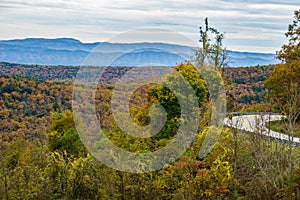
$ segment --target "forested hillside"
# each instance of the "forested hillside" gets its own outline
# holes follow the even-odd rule
[[[233,100],[234,108],[229,108],[236,110],[252,105],[264,102],[266,95],[266,89],[264,85],[264,81],[268,78],[271,72],[274,68],[274,65],[268,65],[266,66],[240,67],[236,68],[225,68],[225,76],[227,77],[230,84],[229,85],[227,93]],[[73,82],[80,67],[60,66],[50,66],[30,65],[26,65],[7,63],[0,63],[0,74],[13,75],[24,77],[28,77],[41,80],[45,80],[63,82]],[[114,83],[128,71],[133,67],[108,67],[103,74],[101,79],[99,81],[107,83]]]
[[[0,116],[1,124],[0,122],[1,138],[1,148],[6,146],[19,138],[33,139],[35,138],[44,137],[49,129],[51,112],[64,110],[67,109],[71,109],[72,87],[69,83],[57,83],[27,78],[4,76],[0,76]]]
[[[53,81],[4,75],[0,77],[1,126],[0,171],[0,197],[16,199],[46,199],[50,198],[67,199],[172,199],[236,199],[240,198],[253,199],[271,199],[284,197],[284,199],[299,198],[299,192],[300,172],[298,166],[292,175],[288,170],[289,163],[288,150],[285,143],[267,140],[258,135],[249,135],[225,128],[213,150],[204,160],[197,157],[202,143],[208,130],[209,113],[210,104],[205,91],[205,86],[200,84],[199,76],[189,76],[196,72],[189,66],[182,65],[174,68],[180,72],[187,75],[199,83],[199,101],[203,107],[202,111],[199,131],[195,136],[195,140],[187,152],[172,164],[165,166],[162,170],[139,174],[134,174],[117,171],[102,164],[89,154],[81,142],[76,130],[71,110],[72,86],[71,82],[59,82],[55,77]],[[113,86],[104,83],[98,87],[96,103],[99,114],[106,113],[106,120],[100,120],[101,126],[109,128],[106,134],[113,143],[121,148],[134,152],[154,151],[166,145],[172,139],[172,135],[177,129],[178,117],[176,100],[170,104],[166,103],[171,100],[168,96],[172,94],[159,87],[154,89],[151,96],[146,97],[153,102],[165,102],[172,114],[168,118],[167,124],[161,134],[149,139],[140,139],[127,136],[115,126],[109,112],[109,102]],[[236,87],[242,84],[246,86],[251,79],[260,85],[265,77],[261,76],[264,66],[254,68],[247,68],[231,72],[239,74],[233,81]],[[139,105],[140,100],[148,89],[144,88],[135,93],[131,100],[132,114],[133,119],[140,124],[147,124],[147,109],[149,105]],[[116,81],[119,73],[109,77]],[[128,69],[118,68],[121,74]],[[40,74],[47,74],[43,68]],[[245,80],[240,81],[245,74]],[[276,164],[278,169],[272,168]]]
[[[264,83],[270,75],[274,69],[275,65],[270,65],[266,66],[245,67],[235,68],[226,68],[225,73],[228,77],[230,82],[229,86],[229,90],[227,91],[227,95],[234,98],[233,103],[234,104],[233,109],[238,110],[259,104],[265,102],[266,94],[267,96],[267,91],[266,87]]]

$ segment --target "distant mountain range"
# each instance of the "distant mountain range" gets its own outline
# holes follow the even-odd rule
[[[39,38],[28,38],[30,39],[14,40],[0,40],[0,61],[5,62],[10,62],[24,64],[55,65],[59,65],[78,66],[83,64],[85,65],[108,66],[173,66],[191,59],[193,53],[194,47],[161,43],[111,43],[105,42],[87,43],[83,43],[78,40],[70,38],[47,39]],[[229,66],[235,67],[240,66],[250,66],[274,64],[280,62],[275,58],[275,54],[228,51],[229,59]]]

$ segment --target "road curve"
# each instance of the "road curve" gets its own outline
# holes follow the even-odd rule
[[[298,145],[296,146],[300,145],[300,138],[295,137],[293,138],[285,134],[273,131],[269,129],[265,126],[266,123],[270,121],[274,121],[281,120],[281,115],[275,114],[253,114],[249,115],[233,116],[231,121],[228,117],[224,119],[224,123],[226,126],[235,128],[248,132],[261,134],[267,137],[270,137],[276,140],[283,141],[287,143],[292,142],[293,140],[293,144]]]

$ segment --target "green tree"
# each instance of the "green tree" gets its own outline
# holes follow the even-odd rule
[[[149,94],[150,100],[153,104],[159,104],[163,106],[167,113],[167,120],[164,129],[160,132],[162,133],[155,136],[156,137],[163,138],[167,138],[175,134],[178,127],[181,121],[181,120],[185,118],[182,114],[181,109],[182,109],[176,96],[175,93],[168,88],[162,85],[168,85],[172,88],[180,88],[182,83],[181,77],[173,73],[169,73],[163,80],[164,84],[160,85],[156,85],[150,88]],[[173,69],[182,76],[188,83],[192,88],[197,98],[199,107],[203,108],[204,103],[208,100],[208,92],[205,81],[202,78],[200,74],[196,68],[192,64],[188,63],[186,64],[180,64]],[[189,97],[190,94],[182,94],[186,91],[182,91],[177,95],[181,95],[184,100],[188,103],[192,97]]]
[[[224,68],[228,64],[227,61],[227,53],[226,49],[223,45],[223,39],[225,38],[225,34],[218,31],[216,28],[209,26],[208,19],[206,17],[204,21],[205,25],[204,27],[200,26],[200,38],[199,42],[203,44],[201,49],[195,51],[195,57],[196,65],[201,67],[205,64],[211,65],[215,67],[215,69],[219,69],[224,70]]]
[[[49,139],[49,149],[53,151],[56,150],[63,151],[61,152],[65,151],[70,154],[76,156],[82,156],[86,154],[86,151],[78,134],[74,123],[72,113],[70,110],[66,110],[61,113],[53,113],[51,117],[52,122],[50,128],[51,133],[50,133],[48,137]]]
[[[289,25],[288,30],[285,37],[289,38],[289,43],[282,46],[282,49],[278,52],[278,58],[282,60],[284,64],[277,65],[272,73],[265,83],[270,91],[271,91],[271,95],[279,108],[284,113],[291,118],[291,121],[300,121],[300,93],[299,89],[300,85],[300,25],[299,27],[300,19],[300,10],[297,10],[293,13],[295,14],[294,18],[293,23]]]
[[[174,70],[181,74],[188,82],[193,89],[198,99],[199,106],[202,106],[207,99],[208,93],[205,82],[197,70],[190,62],[186,64],[181,64],[175,67]],[[161,104],[166,110],[168,114],[169,119],[176,117],[180,117],[181,112],[180,111],[180,106],[178,101],[174,93],[164,86],[160,85],[161,86],[155,86],[150,89],[149,95],[152,99],[152,102]],[[162,82],[167,82],[174,85],[178,84],[179,86],[180,82],[173,74],[168,74]]]
[[[286,35],[289,39],[289,43],[282,46],[282,49],[278,53],[278,58],[282,60],[284,64],[280,64],[275,67],[275,69],[265,83],[270,91],[270,98],[274,103],[277,107],[279,111],[285,115],[285,120],[283,120],[285,124],[286,131],[289,136],[289,161],[288,159],[290,179],[294,172],[295,164],[293,146],[293,140],[295,136],[296,131],[298,128],[297,121],[300,120],[300,57],[300,28],[299,24],[300,20],[300,10],[294,12],[295,16],[294,17],[293,23],[289,25]]]
[[[61,112],[60,107],[56,99],[53,104],[53,110],[56,112],[60,112],[60,110]]]
[[[280,58],[284,63],[289,63],[293,61],[299,61],[300,59],[300,25],[299,27],[300,19],[300,10],[296,10],[295,12],[294,10],[294,19],[292,24],[289,24],[288,29],[288,30],[285,35],[289,40],[289,43],[282,46],[281,50],[277,52],[279,60]]]

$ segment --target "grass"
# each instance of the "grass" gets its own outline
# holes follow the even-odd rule
[[[268,122],[266,123],[266,127],[274,131],[286,134],[288,134],[286,126],[284,122],[285,121],[279,120],[275,121]],[[296,132],[295,136],[298,137],[300,137],[300,123],[299,123],[297,124],[296,125]]]

